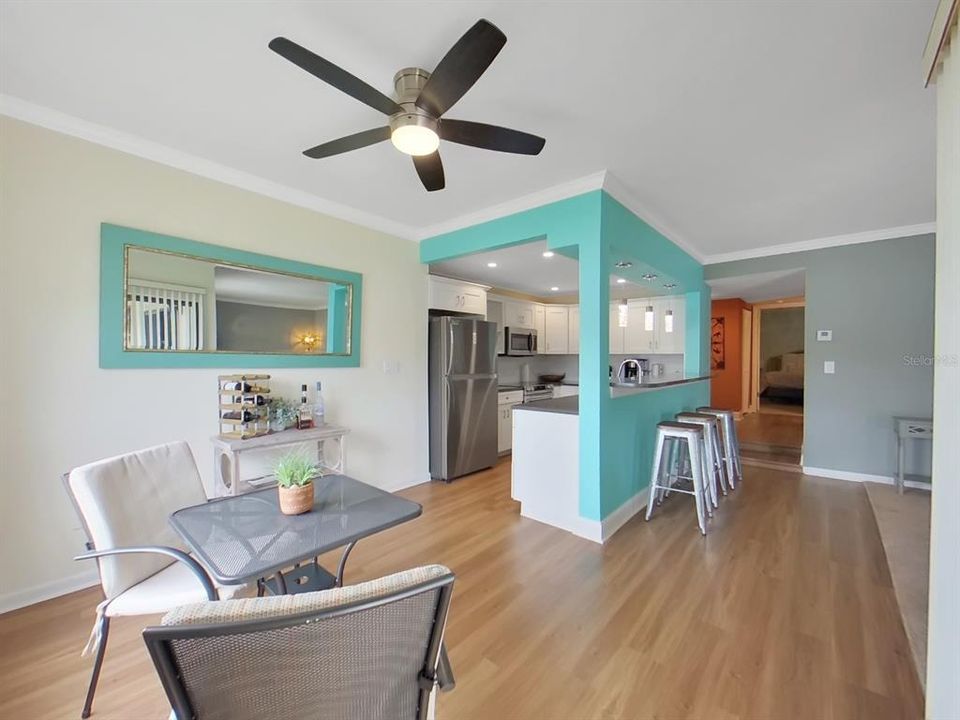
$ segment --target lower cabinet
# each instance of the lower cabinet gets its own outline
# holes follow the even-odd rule
[[[498,425],[497,429],[498,445],[498,453],[502,454],[512,449],[512,444],[513,408],[517,405],[522,403],[523,395],[522,391],[506,391],[498,394]]]

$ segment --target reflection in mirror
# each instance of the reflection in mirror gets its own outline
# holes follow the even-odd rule
[[[231,265],[201,258],[129,246],[126,250],[125,277],[125,349],[170,352],[218,352],[296,354],[349,354],[352,286],[311,277]]]

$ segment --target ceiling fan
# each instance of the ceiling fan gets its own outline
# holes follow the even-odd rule
[[[321,144],[303,152],[307,157],[318,159],[357,149],[390,139],[397,149],[412,156],[416,170],[427,191],[441,190],[445,187],[444,172],[438,149],[440,139],[489,150],[530,155],[540,154],[546,139],[528,133],[488,124],[441,118],[474,84],[496,57],[506,42],[505,34],[487,20],[481,19],[460,38],[441,60],[432,73],[420,68],[405,68],[396,73],[394,80],[396,101],[336,65],[284,37],[277,37],[268,44],[270,49],[325,82],[388,116],[388,124]]]

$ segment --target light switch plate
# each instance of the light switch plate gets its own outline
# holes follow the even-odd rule
[[[832,330],[817,330],[816,337],[817,342],[828,342],[832,341]]]
[[[835,374],[835,361],[824,361],[824,374]]]

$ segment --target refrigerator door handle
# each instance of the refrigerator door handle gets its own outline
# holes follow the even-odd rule
[[[448,363],[445,371],[445,375],[449,375],[452,369],[454,358],[454,327],[452,322],[448,321],[447,323],[449,330],[449,346],[447,350]]]

